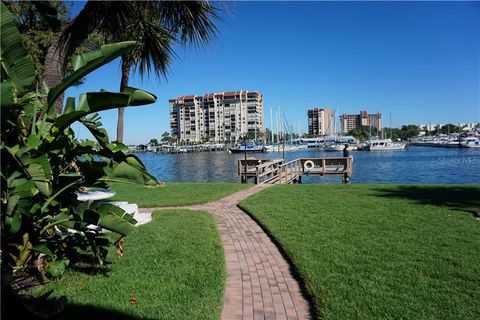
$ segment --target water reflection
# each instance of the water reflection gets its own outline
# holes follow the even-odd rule
[[[407,150],[388,152],[350,152],[354,159],[353,168],[352,183],[454,183],[458,184],[471,183],[480,183],[480,150],[419,147],[411,147]],[[179,154],[165,154],[143,153],[137,154],[142,160],[151,174],[163,181],[220,182],[239,182],[240,180],[237,174],[237,159],[243,159],[244,154],[230,154],[226,152],[203,152],[201,153]],[[326,152],[315,149],[308,149],[304,150],[284,153],[287,161],[303,157],[310,157],[341,156],[341,152]],[[341,177],[315,177],[303,177],[303,183],[341,183]],[[278,159],[282,157],[282,153],[275,152],[250,155],[260,159]]]

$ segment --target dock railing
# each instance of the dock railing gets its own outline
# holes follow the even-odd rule
[[[319,175],[332,174],[336,174],[341,175],[347,173],[350,175],[352,174],[352,157],[327,157],[325,158],[305,158],[299,159],[301,164],[302,170],[305,174],[315,174]],[[312,162],[314,166],[304,164],[309,161]]]
[[[343,183],[349,183],[352,172],[352,157],[328,157],[326,158],[302,158],[293,160],[285,163],[283,159],[271,160],[247,159],[246,165],[248,170],[245,173],[245,160],[238,160],[238,173],[241,177],[242,182],[246,182],[250,178],[255,178],[255,184],[262,183],[281,184],[295,182],[300,182],[303,175],[343,175]]]
[[[241,178],[241,182],[246,182],[250,178],[255,178],[255,184],[259,184],[263,178],[263,180],[268,179],[269,175],[275,174],[276,170],[278,170],[278,165],[284,161],[282,160],[268,160],[251,158],[247,158],[245,163],[245,159],[238,159],[238,174]]]
[[[261,164],[256,167],[256,173],[255,182],[256,184],[260,183],[264,183],[272,179],[276,176],[278,175],[281,166],[284,162],[283,159],[277,159],[279,160],[275,160],[267,161]]]
[[[287,162],[280,166],[280,171],[279,182],[277,182],[281,184],[283,183],[287,183],[298,180],[301,176],[302,174],[301,159],[298,159]]]

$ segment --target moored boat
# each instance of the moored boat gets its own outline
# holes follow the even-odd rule
[[[267,148],[265,146],[257,144],[251,143],[247,143],[246,145],[242,143],[238,144],[228,150],[232,153],[246,153],[244,152],[251,153],[257,153],[266,152]]]
[[[461,142],[461,146],[467,148],[480,148],[480,138],[474,137],[467,137]]]
[[[406,147],[406,143],[402,142],[394,142],[393,143],[391,139],[384,139],[380,140],[372,140],[368,141],[367,150],[372,151],[387,151],[400,150],[404,150]]]
[[[287,144],[283,146],[284,145],[278,144],[280,145],[269,145],[265,146],[266,150],[266,152],[280,152],[295,151],[308,148],[306,147],[308,146],[301,144]]]
[[[343,151],[345,146],[346,145],[341,143],[338,143],[334,144],[326,145],[324,148],[325,151],[333,152],[334,151]],[[349,144],[347,150],[350,151],[354,151],[358,150],[358,147],[355,145]]]

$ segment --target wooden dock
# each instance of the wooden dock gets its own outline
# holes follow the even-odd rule
[[[254,179],[255,184],[276,184],[301,183],[302,176],[307,175],[316,175],[320,176],[331,175],[339,175],[343,176],[343,183],[349,183],[352,172],[352,157],[327,157],[325,158],[302,158],[286,162],[283,159],[271,160],[250,158],[238,160],[238,174],[241,178],[241,182],[246,182],[250,179]]]

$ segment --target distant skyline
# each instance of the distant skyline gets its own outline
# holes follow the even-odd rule
[[[476,2],[230,2],[215,4],[223,6],[222,22],[217,22],[219,35],[207,47],[180,49],[170,67],[167,79],[141,79],[134,74],[129,85],[147,90],[158,96],[158,102],[150,106],[127,108],[125,122],[125,144],[147,143],[152,138],[159,139],[164,131],[170,132],[168,100],[183,95],[201,95],[205,93],[244,90],[261,92],[264,97],[265,127],[270,128],[270,108],[276,109],[281,106],[291,126],[307,131],[307,110],[316,107],[329,107],[341,114],[355,114],[363,110],[373,113],[380,112],[384,118],[384,125],[389,126],[389,114],[394,128],[405,124],[461,123],[480,122],[480,3]],[[118,91],[121,71],[117,60],[87,77],[84,85],[70,90],[66,95],[75,96],[83,92],[104,89]],[[116,131],[116,111],[101,112],[103,122],[113,141]],[[73,128],[81,139],[87,137],[86,129]],[[74,12],[83,7],[81,2],[74,4]]]

